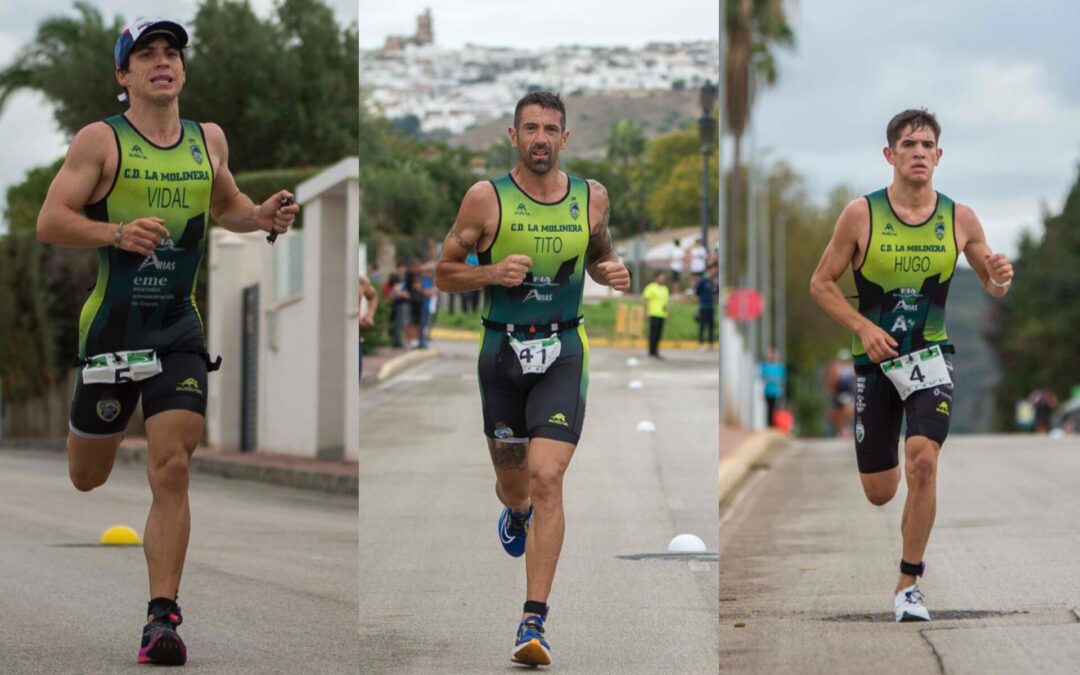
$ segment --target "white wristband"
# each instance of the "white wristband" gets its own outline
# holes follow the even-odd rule
[[[988,277],[991,284],[999,288],[1008,288],[1011,284],[1011,279],[1004,283],[1000,283],[996,281],[993,277]]]

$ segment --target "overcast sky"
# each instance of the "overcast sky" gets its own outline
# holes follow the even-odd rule
[[[58,132],[50,108],[41,96],[24,92],[12,97],[0,115],[0,211],[6,202],[6,188],[22,181],[29,169],[50,163],[64,154],[69,141]],[[39,23],[45,18],[64,14],[75,16],[71,0],[0,0],[0,67],[9,66],[20,48],[34,38]],[[140,0],[136,3],[118,0],[99,0],[94,3],[100,10],[107,24],[118,14],[128,21],[144,17],[167,18],[187,22],[194,17],[198,3],[191,0]],[[358,21],[358,0],[324,0],[336,13],[339,23],[344,25]],[[267,17],[273,8],[273,0],[249,0],[256,13]],[[101,55],[105,59],[112,59],[110,53]],[[0,232],[7,226],[1,221]]]
[[[881,155],[886,125],[892,115],[908,107],[926,107],[937,114],[942,130],[940,145],[945,154],[934,176],[935,188],[972,207],[986,228],[992,248],[1015,254],[1018,235],[1025,225],[1041,233],[1041,204],[1056,212],[1076,179],[1080,150],[1080,50],[1076,49],[1075,29],[1080,25],[1080,3],[1055,0],[952,2],[913,0],[901,4],[877,0],[803,0],[795,5],[792,18],[798,41],[795,51],[781,56],[779,85],[762,96],[757,110],[759,146],[792,163],[819,197],[841,182],[866,193],[889,183],[892,171]]]
[[[570,44],[639,46],[655,41],[717,40],[719,28],[719,0],[668,0],[664,2],[649,2],[618,0],[551,0],[529,3],[500,0],[359,0],[362,17],[360,24],[361,48],[381,47],[387,35],[412,35],[415,29],[415,17],[428,7],[432,9],[435,44],[447,47],[460,47],[468,43],[490,46],[516,46],[526,48],[539,48]]]

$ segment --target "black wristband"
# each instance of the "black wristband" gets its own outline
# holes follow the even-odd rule
[[[524,603],[523,613],[527,613],[540,615],[541,619],[546,620],[547,614],[549,609],[546,603],[538,601],[528,600]]]
[[[921,562],[917,564],[908,562],[902,559],[900,563],[900,572],[903,574],[918,577],[924,576],[925,568],[925,562]]]

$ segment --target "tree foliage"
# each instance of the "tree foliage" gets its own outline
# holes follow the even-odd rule
[[[1080,383],[1080,304],[1076,300],[1080,285],[1080,201],[1080,174],[1059,214],[1045,216],[1042,238],[1038,239],[1026,233],[1020,244],[1018,257],[1014,261],[1015,277],[1009,293],[997,306],[996,316],[992,316],[989,337],[1001,363],[1002,375],[997,392],[997,419],[1000,426],[1006,426],[1013,418],[1013,404],[1039,388],[1050,388],[1063,401],[1068,399],[1072,388]]]
[[[230,167],[235,171],[302,165],[322,166],[355,153],[359,142],[358,89],[358,38],[355,25],[340,29],[330,8],[321,0],[284,0],[276,6],[276,15],[264,20],[256,16],[247,0],[204,0],[189,24],[193,40],[186,54],[187,83],[180,99],[183,117],[221,124],[230,142]],[[75,15],[53,17],[41,22],[35,39],[17,54],[14,61],[0,72],[0,108],[20,89],[40,91],[53,106],[55,119],[63,132],[70,136],[87,124],[126,110],[116,97],[120,90],[115,78],[112,56],[114,41],[127,20],[117,16],[108,24],[97,9],[88,2],[75,2]]]

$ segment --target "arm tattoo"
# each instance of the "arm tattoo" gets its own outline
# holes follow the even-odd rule
[[[452,239],[466,251],[471,251],[475,245],[470,243],[460,234],[455,230],[452,229],[448,234],[448,238]]]
[[[594,268],[596,264],[604,261],[614,256],[614,252],[608,225],[610,217],[610,203],[605,210],[598,227],[595,232],[590,233],[586,254],[586,267],[590,269]]]
[[[495,439],[488,439],[489,449],[493,464],[496,469],[504,470],[508,469],[515,470],[523,470],[527,468],[527,444],[523,442],[511,443]]]

